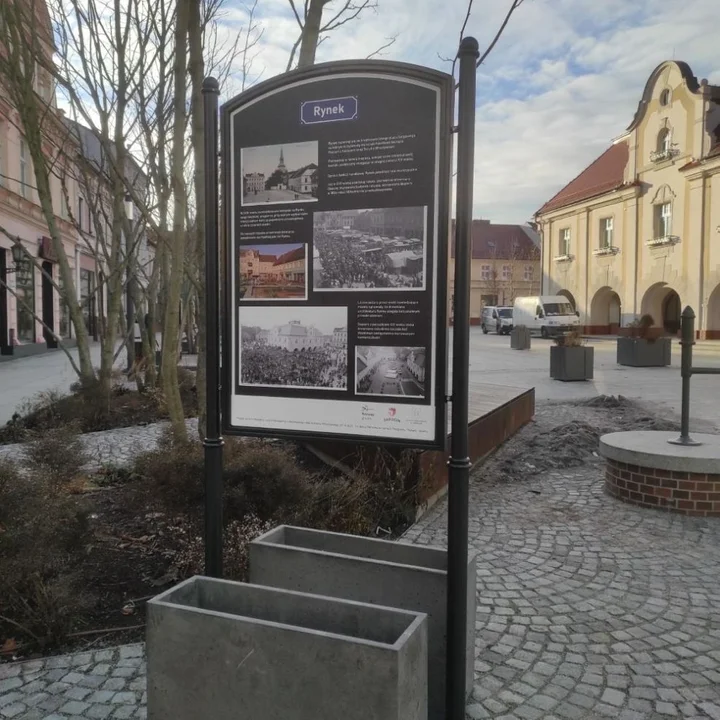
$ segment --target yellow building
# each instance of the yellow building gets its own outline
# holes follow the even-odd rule
[[[479,324],[482,307],[512,305],[516,296],[539,295],[541,283],[539,237],[532,227],[523,225],[491,224],[489,220],[473,220],[471,231],[471,248],[472,252],[471,269],[470,324]],[[448,266],[449,312],[452,317],[452,302],[454,294],[454,244]],[[454,222],[451,237],[454,237]]]
[[[537,211],[536,218],[542,241],[543,294],[563,294],[576,306],[589,333],[609,333],[646,313],[670,334],[678,331],[681,309],[688,304],[695,310],[700,338],[720,338],[720,87],[698,81],[687,64],[669,60],[656,68],[648,80],[635,116],[626,131],[601,156]]]

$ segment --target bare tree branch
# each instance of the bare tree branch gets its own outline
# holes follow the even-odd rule
[[[386,43],[382,45],[377,49],[368,55],[367,54],[366,59],[371,59],[371,58],[383,55],[385,50],[394,45],[399,35],[397,34],[386,39]]]
[[[512,3],[504,20],[495,36],[490,44],[478,60],[476,64],[476,68],[480,66],[492,51],[503,33],[512,15],[525,0],[512,0]],[[472,0],[470,0],[470,5],[472,5]]]

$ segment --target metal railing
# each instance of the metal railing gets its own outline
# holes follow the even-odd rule
[[[693,347],[695,343],[695,314],[691,307],[687,306],[681,314],[681,366],[682,388],[681,413],[681,435],[675,439],[668,440],[669,443],[687,446],[695,446],[703,444],[691,438],[689,434],[690,387],[691,376],[703,374],[709,375],[714,374],[720,375],[720,368],[702,367],[693,367]]]

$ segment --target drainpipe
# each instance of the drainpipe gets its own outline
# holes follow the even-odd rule
[[[638,294],[639,272],[639,261],[641,242],[641,230],[639,224],[640,197],[636,193],[635,202],[635,235],[634,250],[635,254],[634,263],[634,277],[633,300],[633,311],[634,319],[638,317],[639,312],[638,307]]]
[[[705,247],[706,206],[706,176],[704,173],[701,178],[701,204],[700,247],[700,265],[699,288],[699,304],[697,329],[700,333],[706,329],[705,324]]]
[[[585,313],[588,327],[590,327],[592,323],[592,318],[590,310],[589,293],[590,255],[590,209],[586,208],[586,247],[585,251],[586,255],[585,260]]]

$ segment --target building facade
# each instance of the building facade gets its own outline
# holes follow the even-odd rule
[[[482,307],[498,305],[512,305],[516,297],[540,294],[541,270],[539,237],[532,227],[523,225],[492,224],[487,220],[473,220],[471,233],[472,260],[471,265],[470,310],[471,324],[479,324]],[[448,266],[449,312],[452,318],[452,302],[454,294],[454,241],[451,245],[451,255]],[[451,237],[455,238],[454,225]]]
[[[245,193],[258,193],[265,190],[265,177],[264,173],[258,172],[246,173],[244,177],[245,189]]]
[[[0,353],[4,356],[22,356],[58,346],[56,338],[67,339],[71,334],[69,314],[52,282],[61,283],[54,246],[49,236],[48,224],[40,205],[32,159],[19,115],[9,100],[11,93],[3,86],[4,78],[0,76],[0,225],[5,231],[0,230]],[[65,166],[73,151],[73,140],[67,137],[61,115],[57,109],[52,78],[38,63],[32,81],[39,112],[44,112],[43,127],[48,157],[55,170],[50,177],[50,188],[55,220],[76,286],[80,286],[81,255],[76,227],[71,221],[70,208],[74,208],[79,194],[73,171]],[[52,48],[49,16],[43,2],[32,8],[40,43],[50,56]],[[12,250],[17,237],[24,251]],[[61,155],[58,146],[62,142],[65,146]],[[61,190],[63,176],[66,193]],[[0,53],[5,51],[0,40]],[[7,54],[7,64],[13,62]]]
[[[600,157],[537,211],[536,218],[542,240],[543,294],[563,294],[575,305],[588,332],[611,333],[643,315],[651,315],[655,325],[674,335],[679,328],[681,309],[689,304],[696,312],[699,337],[720,339],[720,88],[698,80],[686,63],[669,61],[657,66],[646,83],[637,111],[627,130]]]
[[[313,163],[288,174],[287,184],[289,189],[295,192],[315,196],[317,195],[317,166]]]
[[[305,246],[295,249],[283,254],[277,258],[273,264],[272,271],[278,279],[282,279],[290,282],[301,283],[305,282],[306,266],[306,258]]]
[[[263,336],[268,345],[282,348],[289,351],[314,349],[333,344],[333,336],[324,334],[315,327],[302,325],[300,321],[291,321],[284,325],[274,327]]]

